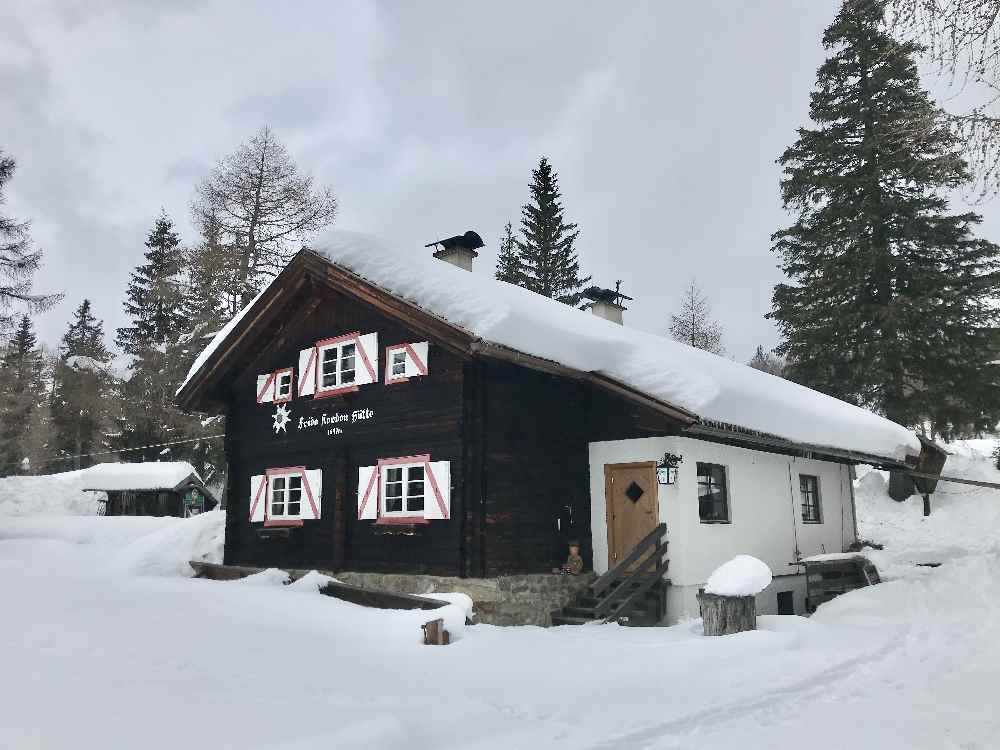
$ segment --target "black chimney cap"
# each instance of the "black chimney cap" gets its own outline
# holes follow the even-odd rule
[[[624,294],[620,290],[621,281],[616,281],[616,289],[607,289],[594,286],[585,289],[583,293],[584,297],[593,301],[616,305],[620,307],[625,307],[622,303],[626,300],[630,301],[634,299]]]
[[[440,250],[449,250],[457,248],[467,250],[473,253],[474,257],[479,255],[474,251],[485,246],[479,234],[474,231],[470,230],[463,234],[435,241],[427,244],[426,247],[440,246]]]

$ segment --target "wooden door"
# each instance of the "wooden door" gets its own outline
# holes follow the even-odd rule
[[[658,523],[658,507],[655,462],[605,465],[605,490],[608,537],[608,560],[609,568],[614,566],[623,558],[645,537],[654,530]]]

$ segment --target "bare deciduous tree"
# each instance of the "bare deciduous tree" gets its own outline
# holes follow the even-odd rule
[[[720,355],[726,353],[722,343],[722,326],[712,318],[709,302],[694,279],[685,290],[681,308],[679,313],[671,316],[670,333],[673,339],[699,349]]]
[[[314,188],[313,176],[301,175],[284,146],[266,125],[247,143],[221,162],[198,188],[193,207],[196,223],[203,227],[211,221],[227,237],[230,245],[238,249],[232,274],[242,304],[246,304],[256,293],[262,281],[277,274],[302,245],[308,235],[332,223],[338,204],[330,188]]]
[[[1000,0],[889,0],[890,28],[896,35],[922,43],[925,47],[924,56],[952,92],[947,108],[950,125],[965,145],[964,153],[977,180],[971,190],[973,197],[981,199],[1000,192]]]

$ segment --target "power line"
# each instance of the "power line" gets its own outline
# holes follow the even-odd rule
[[[147,445],[139,447],[88,453],[46,458],[37,462],[38,465],[42,465],[79,458],[91,457],[140,451],[149,449],[222,438],[225,438],[225,433],[201,437],[172,441],[156,444]],[[10,466],[19,466],[21,462],[14,462],[7,465]]]

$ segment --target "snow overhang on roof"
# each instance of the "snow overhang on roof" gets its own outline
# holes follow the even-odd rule
[[[369,236],[333,230],[314,243],[312,251],[334,265],[462,331],[479,342],[473,349],[499,348],[581,374],[674,409],[689,422],[701,421],[733,426],[746,432],[760,433],[821,452],[826,449],[860,461],[864,456],[900,464],[920,454],[920,443],[912,431],[870,412],[783,379],[657,335],[624,327],[491,277],[462,270],[432,258],[398,251]],[[219,333],[196,360],[178,394],[185,391],[258,300],[267,293],[266,289]],[[296,259],[312,254],[305,250]]]
[[[200,486],[203,482],[193,467],[188,462],[143,462],[141,463],[107,463],[97,464],[81,471],[82,489],[90,491],[145,491],[172,490],[192,476]]]

